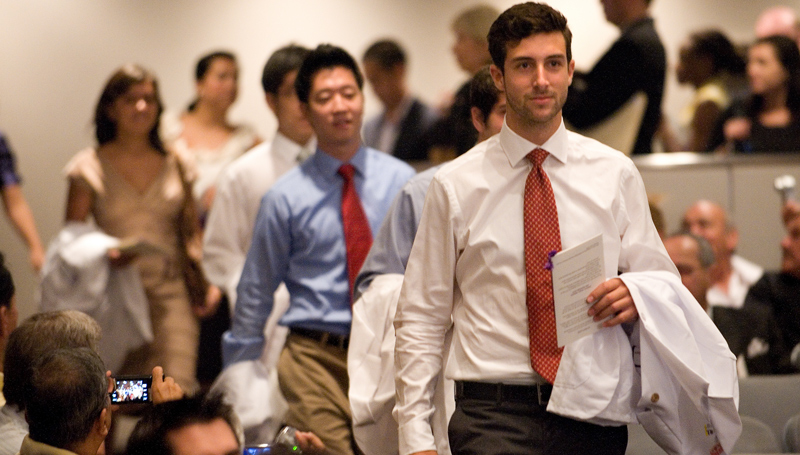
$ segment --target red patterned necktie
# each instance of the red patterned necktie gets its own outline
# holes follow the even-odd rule
[[[355,280],[372,244],[372,235],[370,226],[360,201],[353,179],[355,168],[350,164],[343,164],[337,172],[343,177],[342,202],[341,206],[343,227],[345,240],[348,278],[351,300],[351,305]]]
[[[560,233],[556,206],[553,191],[549,180],[541,165],[549,153],[543,149],[537,148],[526,156],[533,164],[526,181],[524,197],[524,241],[526,277],[526,300],[528,311],[530,350],[532,368],[550,383],[554,382],[563,349],[558,347],[556,330],[551,269],[548,265],[553,254],[561,249]]]

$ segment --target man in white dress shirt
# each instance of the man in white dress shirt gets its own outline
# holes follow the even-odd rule
[[[218,185],[215,201],[206,225],[204,240],[203,267],[210,281],[221,288],[233,306],[236,299],[236,288],[251,240],[253,228],[261,198],[278,178],[309,156],[316,149],[311,126],[303,115],[294,87],[294,82],[299,68],[309,51],[297,45],[288,45],[274,52],[265,65],[262,76],[262,82],[267,104],[277,119],[278,128],[272,143],[263,143],[253,148],[229,166]]]
[[[724,209],[716,203],[706,200],[699,200],[686,210],[682,223],[683,230],[704,238],[710,243],[714,251],[715,262],[709,270],[711,285],[707,293],[708,305],[738,309],[742,307],[750,287],[760,279],[763,274],[763,268],[735,254],[739,238],[738,230],[729,219]]]
[[[563,250],[602,234],[607,280],[591,291],[586,300],[587,315],[603,323],[602,331],[627,331],[639,315],[626,285],[614,275],[618,272],[668,271],[678,277],[651,221],[642,180],[631,161],[621,153],[564,129],[561,111],[574,70],[570,47],[571,35],[563,15],[544,4],[526,3],[507,9],[492,26],[488,38],[494,65],[490,68],[496,86],[506,94],[507,108],[505,123],[501,132],[440,169],[429,187],[421,222],[409,259],[396,316],[397,415],[399,427],[400,455],[436,453],[430,426],[434,381],[447,354],[445,376],[456,381],[456,409],[449,426],[450,445],[454,454],[526,454],[561,453],[624,454],[628,437],[625,426],[600,426],[564,417],[545,411],[552,386],[532,367],[526,301],[527,284],[523,240],[523,196],[527,178],[533,167],[526,155],[540,147],[548,153],[541,166],[552,187]],[[443,351],[443,334],[453,321],[452,345],[449,352]],[[556,383],[574,373],[564,368],[557,370]],[[579,388],[591,397],[591,379]],[[536,287],[533,293],[546,295],[546,286]]]

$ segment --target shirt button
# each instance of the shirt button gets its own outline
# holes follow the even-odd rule
[[[652,403],[656,403],[658,402],[660,398],[658,394],[659,393],[654,393],[651,395],[651,399],[650,399]]]

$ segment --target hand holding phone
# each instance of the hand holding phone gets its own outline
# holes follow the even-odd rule
[[[148,375],[146,376],[121,376],[114,378],[114,390],[109,393],[112,404],[131,404],[152,403],[151,390],[152,376]]]

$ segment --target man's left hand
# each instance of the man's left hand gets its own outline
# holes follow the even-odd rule
[[[587,303],[592,305],[588,311],[588,315],[594,317],[594,321],[600,321],[612,317],[603,323],[603,327],[610,327],[624,323],[638,320],[638,313],[631,296],[629,290],[622,280],[618,278],[613,278],[606,281],[593,290],[587,298]]]

